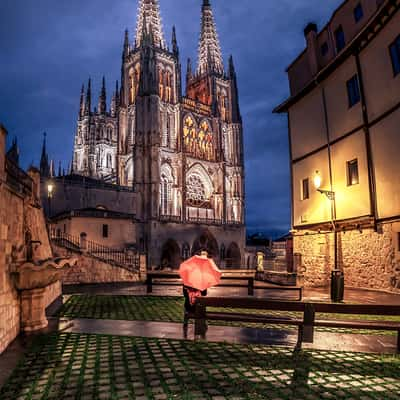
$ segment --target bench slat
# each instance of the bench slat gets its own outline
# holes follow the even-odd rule
[[[220,313],[206,312],[206,320],[232,321],[237,322],[247,322],[256,323],[271,324],[288,325],[292,325],[299,326],[303,324],[303,320],[288,318],[269,318],[253,315],[238,314],[228,313]]]
[[[400,322],[382,321],[345,320],[344,320],[315,320],[314,326],[319,326],[330,327],[345,328],[364,329],[379,330],[400,330]]]

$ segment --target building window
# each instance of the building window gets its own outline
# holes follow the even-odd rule
[[[103,238],[108,238],[109,236],[109,226],[105,224],[102,227],[102,234]]]
[[[306,200],[309,199],[309,178],[305,178],[307,179],[303,179],[302,184],[302,200]]]
[[[359,184],[359,183],[358,160],[356,159],[347,162],[347,186],[351,186]]]
[[[400,34],[395,41],[391,44],[389,48],[393,67],[394,76],[397,76],[400,72]]]
[[[328,44],[329,43],[325,42],[321,45],[321,54],[323,57],[326,56],[329,50]]]
[[[344,32],[342,26],[340,26],[336,29],[335,33],[336,49],[338,53],[345,47],[345,37]]]
[[[358,3],[356,7],[354,9],[354,18],[356,23],[357,23],[362,19],[364,15],[363,13],[363,9],[361,3]]]
[[[347,88],[349,105],[350,109],[352,107],[359,102],[360,102],[360,92],[358,80],[358,76],[354,75],[348,82],[347,80]]]
[[[210,207],[209,199],[208,199],[205,186],[200,176],[197,174],[192,173],[187,177],[186,184],[186,197],[188,205],[194,207],[202,207],[206,208]]]

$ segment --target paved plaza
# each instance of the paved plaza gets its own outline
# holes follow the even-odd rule
[[[392,356],[384,356],[346,352],[336,352],[309,350],[296,352],[288,348],[257,345],[241,345],[148,338],[78,334],[51,334],[37,339],[24,361],[18,367],[0,393],[2,400],[43,399],[202,399],[317,399],[398,399],[400,391],[400,360]]]
[[[117,285],[113,288],[107,286],[67,288],[63,305],[54,312],[47,332],[38,336],[20,338],[0,358],[0,400],[92,399],[155,399],[208,399],[212,400],[259,399],[400,399],[400,358],[395,352],[396,337],[389,332],[321,329],[317,331],[313,345],[306,344],[301,351],[294,350],[298,334],[293,328],[280,326],[232,323],[210,324],[205,340],[194,340],[193,324],[185,330],[182,323],[183,298],[179,295],[180,287],[156,287],[154,295],[146,295],[143,285]],[[347,301],[370,303],[387,303],[398,301],[398,297],[372,292],[347,292]],[[214,295],[242,295],[234,289],[212,289]],[[310,298],[324,299],[325,293],[314,291],[305,294]]]

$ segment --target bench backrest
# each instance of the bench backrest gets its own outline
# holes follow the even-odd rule
[[[235,297],[230,298],[224,297],[201,297],[196,300],[196,304],[206,307],[236,308],[247,309],[279,310],[284,311],[291,311],[304,312],[305,308],[305,303],[300,302],[282,301],[274,301],[259,299]]]
[[[311,308],[317,313],[326,313],[370,315],[400,316],[400,305],[385,305],[363,304],[334,304],[326,303],[304,302],[280,301],[275,301],[260,299],[233,297],[202,297],[197,299],[197,303],[202,306],[207,307],[235,308],[289,311],[304,312],[305,308]]]

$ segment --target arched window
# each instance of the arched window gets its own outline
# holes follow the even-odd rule
[[[185,151],[198,158],[207,160],[211,161],[215,159],[214,142],[213,135],[209,123],[205,120],[202,121],[198,129],[196,129],[192,116],[187,116],[184,121],[184,126],[183,130],[184,142]]]
[[[112,158],[111,154],[108,154],[107,156],[107,160],[106,167],[108,168],[112,168]]]
[[[160,67],[158,70],[159,89],[159,95],[161,99],[164,99],[164,72]]]
[[[173,180],[172,173],[171,169],[169,165],[164,165],[161,169],[160,192],[160,209],[161,215],[172,215],[172,188]]]
[[[171,102],[172,98],[172,74],[170,71],[166,71],[165,74],[165,101],[170,102]]]
[[[136,94],[135,87],[135,72],[133,68],[129,70],[129,80],[130,96],[129,100],[131,104],[135,101]]]

